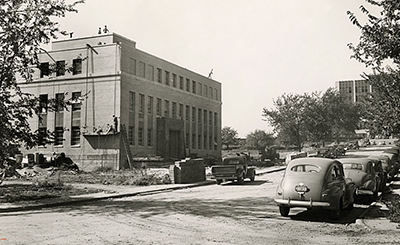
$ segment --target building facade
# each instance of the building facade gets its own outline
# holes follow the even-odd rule
[[[336,83],[336,87],[340,93],[344,94],[346,98],[350,101],[355,102],[353,103],[360,101],[361,98],[365,96],[369,93],[372,92],[372,88],[368,81],[366,80],[348,80],[344,81],[337,81]]]
[[[221,83],[209,78],[137,49],[135,42],[115,33],[109,33],[88,37],[67,39],[53,42],[51,51],[39,54],[41,64],[39,68],[34,68],[34,82],[28,84],[20,82],[22,90],[39,96],[41,107],[40,115],[29,122],[33,130],[55,132],[52,144],[44,144],[30,150],[20,149],[25,153],[41,153],[48,156],[56,152],[63,152],[74,160],[81,169],[92,169],[99,166],[117,169],[131,167],[131,158],[140,157],[158,156],[165,159],[178,160],[190,156],[204,157],[208,156],[221,157]],[[67,108],[59,107],[54,111],[48,110],[48,103],[51,99],[68,101]]]

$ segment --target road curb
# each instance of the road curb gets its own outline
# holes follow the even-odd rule
[[[281,171],[286,169],[286,166],[281,166],[283,167],[279,167],[274,169],[269,169],[271,170],[264,171],[260,173],[257,173],[256,171],[256,176],[258,176],[270,173]]]

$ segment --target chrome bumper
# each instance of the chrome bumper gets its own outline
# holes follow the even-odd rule
[[[274,200],[277,204],[284,205],[292,207],[329,207],[331,206],[330,203],[326,202],[313,201],[312,199],[308,200],[303,200],[305,201],[300,200],[282,199],[274,199]]]
[[[356,189],[356,195],[372,195],[374,194],[373,191],[369,190]]]

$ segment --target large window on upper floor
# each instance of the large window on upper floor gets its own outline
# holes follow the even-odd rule
[[[82,59],[78,58],[80,59],[74,59],[73,62],[73,75],[80,74],[82,73]]]
[[[192,93],[196,94],[196,88],[197,84],[196,86],[196,81],[192,81]]]
[[[165,71],[165,84],[169,86],[170,84],[170,73],[167,71]]]
[[[57,61],[56,64],[56,76],[61,76],[65,75],[65,61],[63,60],[61,61]]]
[[[43,78],[44,76],[48,76],[50,75],[49,62],[42,62],[44,63],[40,63],[40,68],[39,66],[40,72],[40,78]]]
[[[162,83],[162,70],[159,68],[157,68],[157,82]]]

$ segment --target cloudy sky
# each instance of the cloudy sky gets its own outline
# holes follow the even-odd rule
[[[257,129],[271,132],[268,122],[263,121],[262,108],[273,108],[273,100],[285,93],[302,94],[306,92],[323,91],[330,87],[334,87],[336,81],[360,79],[360,74],[367,71],[364,65],[349,57],[353,53],[347,48],[348,43],[358,43],[360,32],[349,20],[346,12],[350,10],[360,16],[359,6],[366,3],[362,0],[182,0],[86,0],[85,4],[78,5],[79,14],[69,13],[65,18],[58,20],[61,28],[74,32],[74,37],[79,37],[96,35],[99,27],[107,25],[109,30],[136,41],[139,49],[206,76],[213,68],[213,79],[222,83],[222,126],[229,126],[237,130],[240,137],[244,137],[249,133]]]

